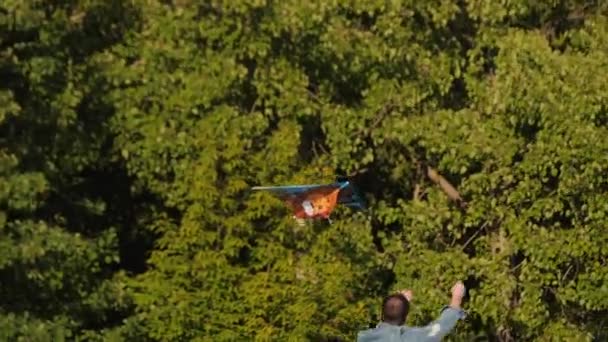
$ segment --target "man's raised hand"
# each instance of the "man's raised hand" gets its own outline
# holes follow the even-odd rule
[[[404,296],[405,296],[409,303],[410,302],[411,302],[413,298],[413,291],[409,289],[408,289],[400,291],[400,293]]]
[[[461,281],[457,281],[454,285],[451,290],[452,292],[452,297],[451,301],[450,306],[454,308],[460,308],[460,306],[462,302],[463,297],[465,296],[466,290],[464,285]]]

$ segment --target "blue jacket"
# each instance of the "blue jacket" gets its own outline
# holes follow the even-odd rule
[[[446,307],[442,312],[438,319],[426,326],[422,327],[410,327],[405,325],[401,326],[394,325],[383,322],[379,323],[376,328],[366,330],[358,332],[357,342],[422,342],[439,341],[449,333],[455,326],[458,320],[464,317],[464,311]]]

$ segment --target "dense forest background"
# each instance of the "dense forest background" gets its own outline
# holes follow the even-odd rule
[[[353,340],[356,332],[378,322],[381,298],[393,290],[412,287],[416,297],[408,323],[423,324],[436,316],[449,297],[449,286],[461,278],[470,289],[465,304],[470,316],[450,336],[449,341],[607,341],[608,330],[608,1],[366,0],[237,0],[213,1],[165,0],[2,0],[0,12],[0,341],[226,341],[249,340],[304,341]],[[331,225],[321,222],[303,227],[296,225],[281,202],[269,195],[249,192],[251,186],[330,182],[338,175],[350,176],[371,207],[362,213],[339,207]]]

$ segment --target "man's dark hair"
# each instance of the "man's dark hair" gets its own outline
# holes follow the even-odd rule
[[[382,320],[387,323],[395,325],[404,325],[407,315],[409,311],[409,302],[405,296],[399,293],[393,294],[385,298],[383,302]]]

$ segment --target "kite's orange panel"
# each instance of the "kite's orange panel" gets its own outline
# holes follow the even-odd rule
[[[294,211],[294,215],[298,218],[304,218],[319,217],[326,218],[335,208],[340,190],[334,187],[330,187],[326,188],[322,188],[314,190],[310,192],[287,201]],[[311,216],[307,215],[303,206],[303,201],[309,201],[313,208],[313,215]]]

